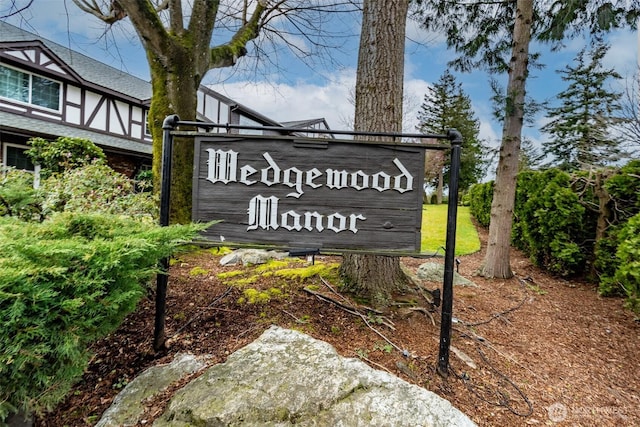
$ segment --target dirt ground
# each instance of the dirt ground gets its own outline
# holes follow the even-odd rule
[[[166,325],[170,348],[156,355],[152,350],[154,309],[153,296],[142,301],[137,311],[128,317],[119,330],[92,346],[95,355],[86,373],[65,402],[54,411],[35,421],[37,426],[93,426],[119,391],[133,378],[151,365],[169,362],[178,351],[213,355],[212,363],[223,362],[228,355],[258,337],[271,323],[300,330],[334,345],[343,356],[360,357],[375,368],[385,370],[446,398],[481,426],[557,425],[562,426],[640,426],[640,321],[624,308],[622,299],[598,297],[594,285],[555,278],[532,266],[517,250],[512,253],[512,266],[517,276],[508,280],[487,280],[475,274],[483,258],[486,235],[480,230],[484,248],[476,254],[460,257],[459,273],[475,282],[478,287],[456,286],[454,292],[453,329],[449,376],[445,379],[436,372],[440,330],[439,310],[428,303],[428,295],[417,288],[397,297],[397,303],[380,315],[334,292],[337,284],[315,277],[303,280],[276,281],[275,276],[266,274],[251,283],[229,285],[229,278],[220,278],[219,273],[245,270],[244,277],[250,277],[257,267],[221,266],[218,257],[207,250],[180,256],[170,269]],[[244,289],[266,290],[271,300],[261,303],[249,303]],[[167,401],[166,395],[153,404],[143,424],[150,425]],[[402,263],[413,272],[424,262],[443,262],[403,257]],[[340,257],[316,256],[315,265],[340,261]],[[426,290],[441,287],[441,283],[420,283]],[[329,297],[325,300],[303,288]],[[307,261],[293,263],[303,268]]]

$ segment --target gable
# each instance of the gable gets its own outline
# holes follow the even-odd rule
[[[100,92],[125,99],[135,103],[145,103],[149,101],[152,94],[151,83],[75,51],[67,47],[46,39],[0,20],[0,62],[6,62],[37,73],[43,74]]]
[[[55,75],[66,80],[70,80],[79,83],[82,79],[58,57],[39,41],[28,42],[0,43],[0,58],[7,59],[7,62],[13,62],[22,67],[37,72]]]

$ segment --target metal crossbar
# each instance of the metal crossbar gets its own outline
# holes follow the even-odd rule
[[[449,370],[449,353],[451,337],[453,294],[453,281],[455,258],[455,240],[462,136],[457,130],[451,129],[445,134],[426,134],[346,131],[342,130],[292,128],[272,126],[255,126],[187,121],[181,121],[177,115],[170,115],[165,118],[163,125],[163,144],[160,213],[160,226],[169,226],[170,189],[173,137],[178,136],[192,137],[210,135],[212,132],[190,131],[178,131],[177,127],[189,127],[197,129],[225,129],[227,134],[237,130],[257,130],[265,132],[275,132],[286,137],[302,138],[301,134],[343,135],[391,138],[391,141],[379,141],[380,144],[404,145],[433,150],[451,150],[448,209],[442,298],[441,325],[437,372],[447,378]],[[157,277],[154,347],[156,351],[164,348],[165,339],[164,326],[168,277],[168,258],[161,261],[161,271]],[[442,144],[407,142],[401,139],[415,139],[448,140],[450,144]],[[314,138],[322,143],[323,138]],[[353,143],[363,143],[354,139]],[[341,143],[350,141],[341,139]]]

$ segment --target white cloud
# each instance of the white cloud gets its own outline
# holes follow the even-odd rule
[[[610,48],[605,58],[605,67],[614,69],[623,76],[631,76],[637,69],[638,60],[637,55],[640,42],[638,40],[636,32],[624,31],[619,31],[612,34],[609,40],[610,44]]]
[[[492,148],[498,148],[501,144],[501,138],[500,134],[498,130],[494,129],[494,122],[490,119],[486,117],[479,117],[480,122],[479,133],[479,138]]]
[[[350,101],[351,97],[350,93],[355,86],[355,71],[351,69],[345,69],[335,75],[335,78],[322,85],[302,82],[291,84],[281,83],[273,84],[268,81],[254,82],[241,82],[227,83],[210,86],[215,90],[262,114],[280,122],[320,118],[325,118],[332,129],[348,129],[346,122],[353,116],[353,106]]]
[[[404,117],[403,124],[403,132],[408,133],[417,133],[418,120],[418,116],[423,99],[431,84],[422,79],[405,77],[404,89],[403,112]]]
[[[354,69],[344,69],[324,84],[311,84],[301,80],[293,84],[279,83],[271,83],[267,81],[251,82],[246,81],[211,85],[211,88],[238,102],[275,120],[282,122],[308,119],[325,118],[332,130],[348,130],[352,129],[354,112],[353,97],[356,75]],[[430,84],[422,79],[411,78],[405,81],[404,132],[411,133],[416,133],[417,115],[423,96]]]

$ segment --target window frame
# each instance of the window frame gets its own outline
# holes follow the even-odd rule
[[[2,142],[2,163],[3,167],[12,167],[16,169],[23,170],[32,173],[36,171],[38,165],[32,164],[34,168],[32,170],[20,168],[16,166],[7,164],[8,152],[8,148],[15,148],[24,150],[28,150],[30,147],[26,145],[19,144],[7,142]]]
[[[152,136],[150,127],[149,122],[149,110],[147,109],[143,109],[144,115],[144,125],[143,136],[148,137],[146,136],[150,137]]]
[[[63,82],[38,74],[26,71],[25,70],[10,66],[6,64],[0,64],[0,66],[19,73],[23,76],[28,76],[28,99],[26,102],[22,100],[1,95],[0,94],[0,99],[3,99],[44,110],[60,113],[62,110]],[[53,109],[49,107],[37,104],[33,102],[34,96],[34,77],[54,83],[58,85],[58,99],[57,108]]]

